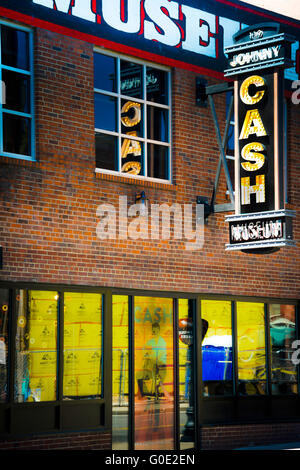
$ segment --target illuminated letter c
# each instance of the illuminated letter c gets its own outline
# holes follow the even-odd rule
[[[257,91],[253,97],[249,93],[249,88],[252,84],[256,87],[261,87],[266,85],[266,83],[265,79],[259,76],[254,76],[249,77],[244,80],[240,88],[240,97],[243,102],[248,105],[253,105],[257,103],[263,98],[265,91],[266,90]]]

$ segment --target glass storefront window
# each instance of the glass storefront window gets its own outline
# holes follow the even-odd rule
[[[10,319],[9,306],[9,293],[8,289],[0,289],[0,402],[6,401],[8,396],[8,344],[8,331]]]
[[[134,376],[135,392],[135,450],[160,449],[173,449],[175,436],[174,423],[174,353],[173,330],[173,299],[166,298],[134,297],[134,354],[135,372]]]
[[[126,296],[114,295],[112,308],[113,316],[113,341],[112,350],[113,358],[112,385],[113,389],[112,404],[113,409],[112,414],[112,435],[113,449],[118,450],[127,450],[129,442],[129,356],[129,352],[128,297]]]
[[[207,328],[202,344],[202,375],[204,391],[204,396],[225,395],[232,395],[233,391],[232,343],[231,302],[227,301],[205,300],[201,300],[201,318],[206,321],[205,329]]]
[[[58,293],[52,291],[18,290],[16,298],[17,326],[15,344],[16,351],[15,364],[15,377],[14,398],[16,402],[34,402],[51,401],[56,400],[57,390],[56,374],[57,372],[57,331],[58,309]]]
[[[194,349],[193,312],[193,301],[186,299],[178,299],[178,354],[179,362],[178,366],[179,372],[179,395],[180,433],[180,450],[193,448],[195,445],[195,417],[194,382],[195,373],[194,364]]]
[[[64,358],[63,381],[63,391],[64,399],[80,399],[99,398],[102,394],[102,295],[90,293],[66,292],[64,295],[64,347],[63,352]]]
[[[238,372],[239,386],[238,390],[240,395],[260,395],[266,393],[266,361],[265,338],[265,313],[264,304],[260,303],[237,302],[237,333],[238,355]]]
[[[269,311],[270,332],[271,354],[271,372],[272,394],[278,395],[293,394],[297,393],[297,364],[292,360],[292,356],[295,350],[293,347],[293,343],[296,339],[296,323],[295,306],[291,305],[287,305],[271,304]]]

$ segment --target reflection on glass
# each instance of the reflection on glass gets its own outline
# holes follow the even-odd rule
[[[147,106],[147,138],[151,140],[155,140],[164,142],[168,142],[168,111],[163,109],[152,106]]]
[[[14,398],[16,402],[32,402],[51,401],[56,400],[57,345],[58,292],[49,291],[31,291],[21,290],[17,292],[16,301],[17,325],[15,347],[16,347],[15,370],[15,377]]]
[[[153,144],[148,144],[147,148],[148,148],[147,158],[148,172],[148,177],[163,179],[168,179],[168,170],[169,172],[168,164],[168,160],[169,148],[167,147],[157,145]]]
[[[278,305],[274,304],[270,306],[270,329],[271,351],[272,394],[288,394],[297,393],[297,365],[292,360],[292,356],[295,351],[292,346],[293,343],[296,339],[296,329],[295,306],[291,305]]]
[[[231,121],[228,132],[228,138],[227,142],[226,155],[229,156],[234,156],[234,123],[233,121],[234,117],[232,114]],[[228,117],[230,101],[232,96],[232,92],[227,92],[226,95],[226,107],[227,119]]]
[[[150,67],[146,67],[146,76],[147,96],[146,100],[158,103],[168,105],[168,89],[167,72]]]
[[[183,299],[178,299],[178,329],[179,369],[179,402],[180,424],[180,448],[181,450],[193,448],[195,444],[195,414],[194,391],[194,380],[193,349],[193,304],[191,300]]]
[[[2,64],[16,68],[24,70],[29,70],[29,36],[27,32],[24,32],[8,26],[1,25],[1,60]]]
[[[95,139],[96,153],[96,168],[99,168],[116,171],[118,170],[118,141],[117,137],[112,136],[108,134],[96,133]]]
[[[95,93],[95,128],[104,130],[113,131],[117,132],[117,99],[113,97],[105,95],[99,93]]]
[[[120,94],[138,98],[143,98],[143,87],[142,70],[143,70],[141,65],[126,61],[122,60],[120,62],[120,71],[121,75],[120,80]]]
[[[140,103],[126,100],[122,100],[121,105],[121,127],[122,133],[127,135],[127,137],[122,137],[121,142],[121,152],[122,164],[121,171],[127,173],[135,175],[141,175],[144,173],[143,166],[143,143],[135,138],[143,135],[143,126],[142,122],[143,111],[143,107]]]
[[[14,154],[30,156],[31,154],[31,120],[26,118],[5,113],[3,113],[3,142],[4,152],[6,152]]]
[[[135,450],[164,449],[174,449],[174,375],[173,352],[173,303],[172,299],[141,297],[134,297],[134,304],[135,319],[134,326],[135,349],[134,353],[135,371],[134,377],[135,389]]]
[[[144,175],[144,144],[140,141],[127,137],[129,138],[122,138],[121,142],[122,146],[121,149],[122,159],[122,163],[121,171],[128,174],[137,175]]]
[[[254,395],[266,393],[266,364],[265,341],[265,323],[264,304],[258,303],[237,302],[237,330],[238,352],[238,365],[239,393],[242,395]]]
[[[94,84],[95,88],[100,89],[107,91],[113,92],[117,92],[116,67],[116,59],[112,57],[98,53],[94,53]]]
[[[0,289],[0,402],[6,401],[8,396],[7,384],[8,374],[7,375],[8,369],[8,336],[9,320],[10,316],[9,311],[9,293],[8,289]]]
[[[5,70],[2,70],[2,79],[5,84],[5,102],[3,105],[4,108],[12,110],[26,113],[30,113],[30,78],[26,75],[23,74]]]
[[[136,136],[141,137],[143,136],[143,123],[142,119],[143,115],[143,107],[141,103],[125,100],[121,100],[121,122],[122,128],[121,130],[123,134],[127,134]]]
[[[122,296],[114,295],[112,302],[113,308],[112,312],[113,316],[113,370],[112,374],[113,388],[113,393],[112,404],[113,408],[112,417],[112,445],[113,449],[125,450],[128,449],[128,439],[129,399],[128,352],[129,343],[128,336],[128,296]]]
[[[98,294],[66,292],[64,298],[64,347],[63,392],[65,399],[73,399],[96,398],[102,396],[102,295]]]
[[[221,395],[231,395],[233,391],[232,346],[231,306],[231,302],[226,301],[206,300],[201,300],[201,311],[202,319],[206,320],[208,328],[202,344],[202,374],[204,390],[204,395],[208,396]]]

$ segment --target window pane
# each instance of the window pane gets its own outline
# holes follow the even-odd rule
[[[147,155],[148,167],[148,177],[158,178],[163,179],[168,179],[168,162],[169,148],[153,144],[148,144],[148,151]]]
[[[57,348],[57,331],[58,309],[58,293],[51,291],[31,291],[21,290],[17,292],[16,302],[17,322],[16,339],[15,380],[14,397],[16,402],[32,402],[51,401],[56,400],[56,396]]]
[[[265,342],[265,323],[264,304],[256,303],[237,302],[237,330],[238,352],[238,365],[239,393],[242,395],[266,394],[266,365]]]
[[[174,449],[174,358],[173,331],[173,300],[164,298],[134,297],[134,331],[135,397],[135,450],[160,449],[165,450]]]
[[[116,98],[105,95],[99,93],[95,93],[95,129],[101,129],[111,131],[117,131],[117,102]]]
[[[178,337],[179,365],[179,402],[180,424],[180,450],[193,448],[195,444],[195,414],[194,391],[194,374],[195,370],[193,362],[194,354],[193,317],[193,301],[185,299],[178,299]]]
[[[122,296],[114,295],[112,300],[113,306],[113,394],[112,435],[113,449],[126,450],[128,449],[129,430],[128,426],[129,412],[129,380],[128,371],[129,363],[128,350],[129,346],[128,327],[128,296]]]
[[[121,132],[124,134],[135,135],[133,136],[143,137],[144,133],[143,126],[143,106],[139,103],[132,101],[122,100],[121,105]]]
[[[204,389],[204,395],[208,396],[219,395],[232,395],[233,391],[232,345],[231,307],[231,302],[210,300],[203,300],[201,303],[201,311],[202,319],[207,322],[207,330],[202,343],[202,374]]]
[[[94,84],[95,88],[104,90],[112,92],[117,92],[117,84],[116,63],[116,59],[112,57],[98,53],[94,53]]]
[[[163,104],[168,104],[168,73],[151,67],[147,67],[146,71],[147,91],[147,100]]]
[[[96,168],[100,168],[110,170],[118,170],[118,139],[113,136],[100,133],[96,133],[95,139],[96,151]]]
[[[65,399],[79,399],[96,398],[102,396],[102,297],[100,294],[78,293],[67,292],[64,296],[64,353],[63,394]]]
[[[4,152],[15,154],[31,156],[31,121],[30,119],[17,116],[6,113],[3,113],[3,148]]]
[[[152,106],[147,106],[147,138],[153,140],[168,142],[168,118],[169,112],[166,110]]]
[[[27,113],[31,113],[30,106],[30,78],[26,75],[20,73],[3,70],[2,73],[2,79],[5,84],[6,95],[6,99],[3,107],[12,110]]]
[[[120,64],[121,72],[121,82],[120,86],[121,94],[138,98],[143,98],[143,85],[142,72],[143,68],[141,65],[121,60]]]
[[[9,311],[9,293],[8,289],[0,289],[0,402],[6,401],[8,397],[8,388],[7,390],[8,382],[7,384],[8,376],[8,334],[10,314]]]
[[[232,114],[230,123],[228,131],[228,137],[227,144],[226,155],[230,156],[234,156],[234,114]],[[230,103],[232,95],[232,92],[227,92],[226,95],[226,118],[228,118],[229,110]]]
[[[134,175],[144,175],[144,144],[141,142],[133,139],[127,138],[122,138],[122,146],[121,150],[122,160],[122,166],[121,170],[122,172]]]
[[[272,389],[272,394],[286,394],[297,393],[297,365],[293,363],[292,356],[295,351],[292,346],[294,341],[296,340],[296,329],[295,306],[291,305],[274,305],[270,305],[270,328],[271,350]]]
[[[1,28],[1,44],[2,60],[2,64],[13,67],[25,70],[29,70],[29,34],[25,32],[9,27],[2,25]]]

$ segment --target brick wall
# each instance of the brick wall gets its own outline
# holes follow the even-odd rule
[[[0,443],[0,450],[106,450],[111,449],[111,433],[85,433],[76,433],[60,435],[52,434],[54,435],[40,436],[32,436],[24,438],[1,440]]]
[[[207,426],[202,428],[201,433],[201,450],[224,450],[237,449],[241,447],[250,447],[284,443],[300,442],[300,423],[276,423],[274,424],[258,424],[215,426]],[[111,433],[94,433],[90,432],[86,433],[81,432],[61,435],[56,434],[24,437],[20,437],[12,439],[4,439],[0,441],[0,450],[111,450]]]
[[[173,70],[173,182],[171,186],[146,182],[134,182],[124,178],[95,174],[93,95],[93,51],[91,45],[37,28],[35,35],[35,70],[37,143],[37,163],[5,158],[1,159],[1,184],[0,188],[1,210],[0,242],[3,247],[4,266],[0,274],[0,280],[26,281],[134,288],[143,289],[297,298],[299,294],[300,261],[298,248],[285,248],[274,254],[264,256],[225,252],[224,244],[228,242],[228,228],[224,221],[225,214],[216,214],[210,217],[205,229],[205,245],[200,251],[186,251],[185,240],[99,240],[96,235],[96,226],[100,219],[95,216],[99,204],[109,202],[117,207],[119,195],[128,196],[128,204],[134,203],[135,192],[144,189],[150,203],[195,203],[197,195],[211,196],[219,155],[212,117],[209,108],[195,107],[195,74],[182,70]],[[289,103],[289,186],[290,208],[297,209],[300,196],[298,183],[300,175],[299,153],[300,145],[298,132],[300,121],[300,107]],[[219,120],[224,120],[225,98],[218,95],[216,104]],[[223,174],[217,202],[226,202],[224,176]],[[295,237],[299,244],[299,218],[294,227]]]
[[[247,447],[273,445],[275,444],[299,442],[300,438],[300,423],[278,423],[276,424],[258,424],[238,426],[218,426],[204,427],[202,430],[202,442],[201,449],[206,450],[224,450],[237,449],[241,447]]]

